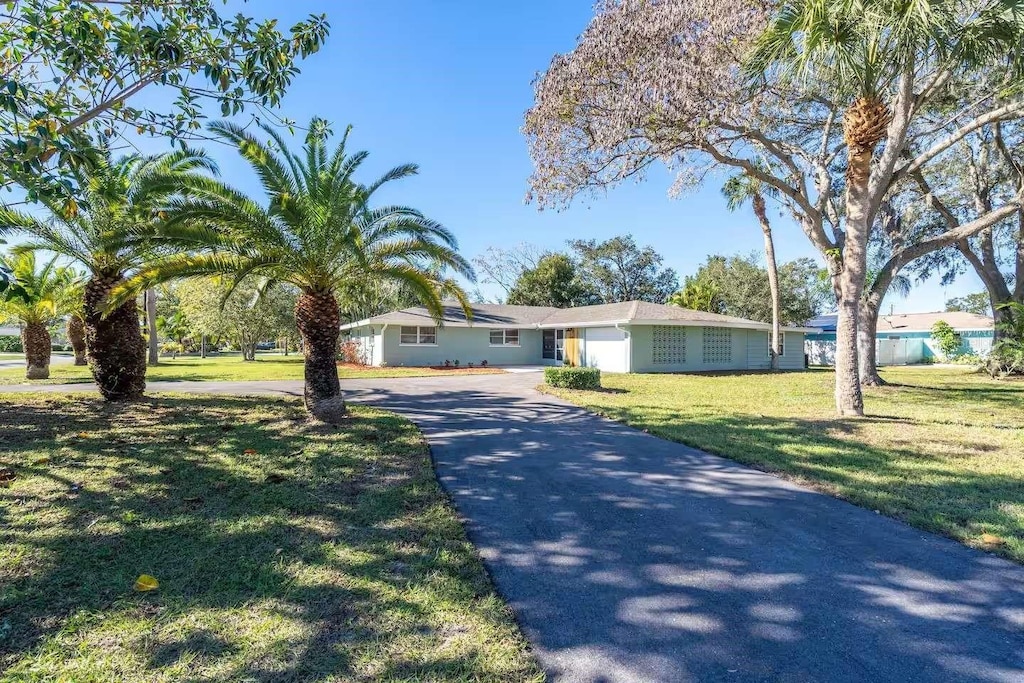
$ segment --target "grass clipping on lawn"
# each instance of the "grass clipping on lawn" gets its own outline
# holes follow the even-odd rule
[[[505,603],[496,595],[457,517],[435,479],[424,440],[411,423],[387,412],[353,406],[351,420],[340,428],[312,425],[298,403],[272,399],[170,396],[131,405],[106,405],[94,397],[18,396],[0,397],[0,575],[0,680],[146,681],[233,680],[375,681],[396,680],[524,681],[541,678]],[[140,593],[134,585],[145,574],[159,582],[156,589]]]

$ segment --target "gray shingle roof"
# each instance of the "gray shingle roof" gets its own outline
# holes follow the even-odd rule
[[[676,306],[637,301],[604,304],[566,309],[557,309],[540,324],[544,326],[558,325],[569,326],[600,322],[615,322],[626,323],[636,321],[645,321],[686,322],[733,325],[748,324],[752,326],[760,326],[765,324],[741,318],[681,308]]]
[[[674,306],[638,301],[625,302],[561,309],[550,307],[521,306],[490,304],[474,304],[472,322],[468,322],[461,306],[447,304],[440,324],[457,327],[471,325],[483,327],[566,327],[638,322],[713,325],[767,329],[768,324],[736,317],[686,309]],[[384,314],[342,326],[344,330],[366,325],[414,325],[431,326],[437,323],[424,307],[414,307]]]
[[[528,327],[536,325],[552,313],[560,309],[549,307],[520,306],[489,304],[473,304],[472,309],[473,313],[472,324],[478,326]],[[437,324],[425,307],[412,307],[375,316],[358,323],[364,325],[374,324],[421,325],[431,326]],[[451,326],[465,326],[469,325],[462,307],[456,304],[450,304],[445,306],[441,324]],[[357,323],[344,326],[342,329],[354,327]]]

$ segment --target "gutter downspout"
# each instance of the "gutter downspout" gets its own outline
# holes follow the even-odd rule
[[[383,367],[386,363],[385,354],[385,333],[389,326],[390,325],[386,323],[381,326],[381,339],[380,348],[381,362],[379,367]]]
[[[625,373],[631,373],[631,332],[627,329],[621,327],[621,323],[616,322],[614,325],[615,329],[621,332],[625,335]]]

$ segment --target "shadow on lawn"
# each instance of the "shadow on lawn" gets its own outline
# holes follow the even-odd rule
[[[234,667],[216,677],[262,681],[315,680],[329,676],[353,677],[353,656],[393,650],[381,663],[412,679],[441,673],[472,679],[484,655],[469,646],[443,652],[424,604],[430,597],[445,600],[484,598],[491,590],[453,515],[437,510],[443,503],[416,429],[392,416],[355,417],[341,429],[307,425],[300,404],[264,398],[164,397],[129,406],[58,397],[10,406],[0,413],[0,464],[14,467],[20,485],[0,490],[0,544],[21,543],[20,566],[6,568],[0,611],[0,670],[21,660],[72,647],[60,634],[96,631],[94,648],[113,638],[136,681],[181,663],[178,675],[192,676],[196,666],[223,666],[225,656]],[[161,589],[148,595],[131,592],[133,581],[142,572],[158,577]],[[401,654],[406,643],[428,648],[405,660]],[[137,620],[153,625],[140,636]],[[149,670],[131,670],[142,661]]]
[[[1024,606],[1024,568],[726,460],[619,425],[553,398],[500,386],[455,389],[438,384],[355,389],[349,396],[398,411],[414,420],[428,436],[441,480],[453,497],[500,590],[509,599],[548,673],[598,681],[673,680],[732,680],[929,681],[1014,679],[1024,667],[1019,637]],[[857,423],[713,415],[684,421],[668,412],[645,418],[601,407],[614,418],[633,419],[653,432],[714,443],[735,458],[788,467],[817,479],[853,485],[857,468],[873,469],[894,481],[906,475],[890,462],[895,454],[830,435],[834,429],[856,437]],[[919,456],[922,478],[878,494],[877,504],[899,502],[918,523],[936,511],[954,520],[965,492],[972,489],[992,506],[1022,501],[1020,480],[1006,476],[951,478]],[[811,433],[822,453],[801,453]],[[914,501],[946,501],[930,510]],[[916,458],[909,445],[898,457]]]

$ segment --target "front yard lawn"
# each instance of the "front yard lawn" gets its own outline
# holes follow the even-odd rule
[[[892,385],[866,389],[866,419],[835,419],[833,409],[833,374],[829,371],[770,374],[703,375],[603,375],[604,391],[546,390],[606,416],[667,438],[783,475],[909,523],[1024,562],[1024,381],[993,380],[964,368],[907,368],[887,368],[881,373]]]
[[[284,400],[170,395],[132,405],[105,404],[95,398],[21,393],[0,398],[0,679],[4,681],[372,681],[528,681],[542,678],[506,606],[496,595],[456,515],[436,482],[422,436],[408,421],[381,411],[353,406],[351,421],[337,429],[310,424],[299,403]],[[132,590],[138,576],[153,575],[160,584],[152,593]]]
[[[147,368],[147,381],[241,381],[264,380],[303,380],[303,359],[301,355],[283,356],[268,355],[257,356],[257,360],[248,362],[242,360],[240,355],[234,354],[204,358],[194,357],[162,358],[160,364]],[[339,374],[342,379],[361,378],[413,377],[456,374],[501,373],[499,368],[483,368],[375,367],[339,364]],[[92,378],[88,367],[65,364],[51,364],[50,369],[50,378],[46,380],[26,381],[24,368],[9,368],[0,370],[0,384],[53,384],[91,382]]]

